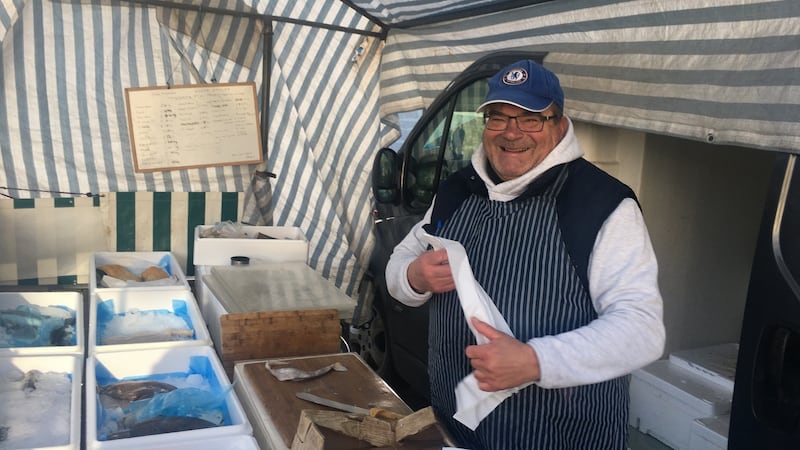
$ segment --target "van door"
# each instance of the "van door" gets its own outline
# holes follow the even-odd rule
[[[737,366],[729,435],[729,449],[800,449],[800,233],[800,167],[797,155],[783,155],[778,157],[770,187],[758,241],[744,315]]]

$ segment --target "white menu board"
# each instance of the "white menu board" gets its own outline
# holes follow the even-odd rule
[[[129,129],[135,172],[165,171],[212,166],[255,164],[263,161],[262,145],[260,137],[255,82],[157,87],[129,88],[125,90]]]

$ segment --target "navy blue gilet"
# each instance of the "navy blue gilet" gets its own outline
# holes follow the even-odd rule
[[[584,286],[588,291],[588,261],[598,232],[607,218],[625,197],[638,201],[635,194],[629,187],[600,169],[583,158],[553,167],[536,179],[523,194],[513,201],[518,202],[540,194],[553,183],[562,170],[568,171],[566,181],[557,197],[557,210],[562,236]],[[423,227],[429,234],[436,234],[470,194],[488,198],[488,193],[485,185],[471,164],[446,179],[439,187],[430,222]]]
[[[465,248],[476,278],[496,304],[517,338],[525,341],[531,338],[562,333],[586,325],[597,317],[588,292],[588,262],[597,233],[607,217],[624,198],[636,198],[630,189],[583,159],[552,168],[542,175],[519,197],[509,202],[490,201],[484,184],[471,166],[448,178],[438,192],[428,232],[438,228],[440,236],[459,241]],[[431,383],[432,406],[460,446],[474,450],[575,449],[621,449],[625,448],[627,427],[628,377],[623,377],[591,385],[560,389],[543,389],[533,385],[508,398],[472,432],[451,418],[456,408],[453,388],[472,370],[462,349],[475,342],[461,312],[456,291],[436,295],[430,300],[429,347],[429,372]]]

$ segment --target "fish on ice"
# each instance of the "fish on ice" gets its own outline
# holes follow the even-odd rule
[[[175,390],[176,386],[166,383],[153,380],[127,380],[113,383],[102,386],[98,386],[98,394],[105,395],[117,400],[122,400],[131,402],[151,398],[156,394],[169,392]]]
[[[190,417],[168,416],[169,417],[157,417],[133,424],[133,425],[108,435],[107,440],[112,440],[152,435],[216,427],[218,425],[200,418],[194,417]]]

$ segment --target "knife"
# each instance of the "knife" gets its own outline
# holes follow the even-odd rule
[[[311,402],[316,404],[351,413],[370,416],[378,418],[391,419],[398,419],[404,417],[403,415],[390,411],[379,408],[375,408],[367,409],[325,398],[306,392],[296,392],[297,397],[303,400]]]

